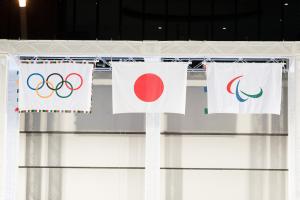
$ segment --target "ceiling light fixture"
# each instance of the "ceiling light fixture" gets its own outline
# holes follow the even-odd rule
[[[19,7],[26,7],[26,0],[19,0]]]
[[[222,27],[222,30],[226,30],[227,28],[226,27]]]
[[[286,1],[286,3],[284,3],[284,6],[288,6],[289,5]]]

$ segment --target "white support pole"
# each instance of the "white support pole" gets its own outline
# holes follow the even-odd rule
[[[145,164],[145,200],[159,200],[160,198],[160,114],[158,113],[147,113],[146,116],[146,137]]]
[[[145,185],[144,183],[145,189],[145,200],[160,200],[160,139],[161,123],[160,125],[161,120],[160,113],[146,113],[146,122],[145,153]],[[160,57],[146,57],[144,62],[160,62]]]
[[[299,79],[298,80],[299,74],[299,67],[300,69],[299,63],[300,59],[290,59],[290,63],[288,75],[288,171],[288,200],[295,200],[299,199],[299,194],[298,190],[299,186],[299,170],[297,169],[299,161],[299,149],[300,139],[297,133],[298,133],[299,116],[297,114],[300,110],[297,102],[299,94],[297,91],[299,91],[299,87],[297,83]]]

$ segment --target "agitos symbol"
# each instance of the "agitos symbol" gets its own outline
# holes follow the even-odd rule
[[[263,94],[263,90],[261,87],[259,92],[255,94],[249,94],[239,89],[239,85],[241,80],[240,79],[244,76],[238,76],[234,78],[228,82],[227,87],[227,92],[231,94],[235,94],[236,97],[239,102],[244,102],[248,100],[250,98],[258,98],[262,96]],[[237,81],[238,79],[237,85],[236,83],[235,93],[232,92],[231,88],[234,82]],[[241,93],[246,96],[249,98],[242,98],[241,94],[239,93]]]
[[[32,90],[34,90],[38,97],[46,99],[49,98],[54,94],[54,91],[58,97],[63,98],[67,98],[71,96],[73,92],[73,91],[77,90],[81,88],[83,84],[83,79],[81,75],[77,73],[71,73],[69,74],[64,78],[61,74],[57,73],[53,73],[51,74],[45,79],[43,75],[39,73],[33,73],[28,76],[27,81],[27,86]],[[79,77],[80,81],[80,82],[76,84],[76,88],[69,80],[71,76],[75,76]],[[50,90],[50,91],[48,95],[41,95],[39,91],[40,90],[45,86]],[[40,78],[40,79],[35,86],[30,85],[31,79],[35,76],[36,76]],[[60,94],[59,92],[65,84],[66,87],[68,91],[69,90],[68,94],[64,95]],[[56,85],[51,81],[55,76],[59,78],[60,80]]]

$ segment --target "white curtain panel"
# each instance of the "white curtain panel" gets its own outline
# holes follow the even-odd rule
[[[19,152],[19,114],[16,109],[17,107],[18,73],[18,61],[11,56],[6,58],[8,60],[1,65],[1,84],[3,84],[7,87],[2,91],[1,96],[5,97],[4,101],[0,104],[6,108],[0,108],[4,112],[1,122],[1,127],[4,127],[5,130],[2,131],[2,157],[3,165],[2,174],[2,192],[1,199],[8,200],[15,200],[16,198],[17,179]]]
[[[288,146],[288,159],[289,177],[288,175],[289,200],[296,200],[300,199],[300,133],[300,75],[300,57],[295,58],[297,59],[292,59],[290,63],[288,88],[289,93],[288,98],[288,131],[289,135]]]

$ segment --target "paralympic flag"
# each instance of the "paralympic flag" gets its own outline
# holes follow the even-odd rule
[[[113,98],[113,113],[176,113],[185,114],[186,93],[187,73],[187,63],[179,63],[171,62],[167,63],[151,62],[137,62],[133,63],[127,62],[112,62],[112,76]]]
[[[23,64],[20,66],[19,77],[19,111],[22,112],[91,112],[92,79],[93,65],[94,64],[61,63],[57,64],[51,63],[33,63],[31,64]]]
[[[281,102],[282,74],[282,70],[283,64],[279,63],[207,63],[207,78],[208,100],[208,113],[259,113],[280,114]]]

